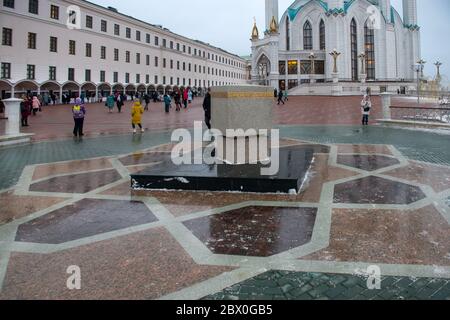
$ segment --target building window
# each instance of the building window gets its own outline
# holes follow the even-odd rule
[[[163,85],[166,85],[166,76],[163,76]]]
[[[28,49],[36,49],[36,33],[28,33]]]
[[[290,21],[288,17],[286,19],[286,50],[289,51],[290,49]]]
[[[101,20],[101,31],[103,32],[107,32],[107,21],[105,20]]]
[[[86,28],[92,29],[93,27],[93,17],[88,15],[86,17]]]
[[[303,34],[304,46],[304,50],[312,50],[313,48],[312,33],[312,29],[311,25],[309,21],[306,21],[303,28]]]
[[[69,54],[71,55],[75,55],[76,53],[76,42],[74,40],[70,40],[69,43]]]
[[[173,41],[170,41],[170,49],[173,49],[174,48],[174,44]]]
[[[150,55],[146,55],[146,65],[149,66],[150,64]]]
[[[88,43],[86,43],[86,57],[92,57],[92,44]]]
[[[136,83],[139,84],[140,82],[140,74],[136,74]]]
[[[350,28],[351,30],[351,60],[352,80],[357,82],[358,78],[358,55],[357,34],[357,25],[355,19],[352,19]]]
[[[100,82],[105,82],[106,80],[106,72],[104,71],[100,71]]]
[[[4,79],[10,79],[11,77],[11,63],[1,63],[1,78]]]
[[[12,29],[8,28],[3,28],[2,37],[2,45],[8,46],[12,46]]]
[[[155,80],[154,84],[158,84],[158,76],[156,75],[155,74],[154,79]]]
[[[36,14],[40,13],[39,12],[39,1],[37,0],[29,0],[29,13]]]
[[[155,57],[154,63],[155,61],[155,67],[158,67],[158,57]]]
[[[55,5],[51,5],[50,10],[50,18],[57,20],[59,20],[59,7]]]
[[[125,83],[130,83],[130,74],[129,73],[125,73]]]
[[[181,62],[177,61],[177,70],[180,70],[180,63]]]
[[[106,48],[105,46],[101,46],[101,59],[106,59]]]
[[[183,71],[186,71],[186,64],[187,63],[183,62]]]
[[[140,53],[136,53],[136,64],[140,64],[141,62],[141,57]]]
[[[50,66],[49,69],[49,80],[57,81],[56,80],[56,66]]]
[[[183,45],[183,53],[186,53],[186,45]]]
[[[146,84],[148,84],[150,83],[150,75],[146,74],[146,82],[145,80]]]
[[[162,45],[165,49],[167,46],[167,40],[165,39],[163,39]]]
[[[190,47],[188,47],[188,54],[191,54],[192,50],[192,48]]]
[[[120,26],[119,24],[115,24],[114,27],[114,33],[116,36],[120,36]]]
[[[68,68],[68,80],[70,81],[74,81],[75,77],[75,69],[73,68]]]
[[[136,31],[136,39],[137,41],[141,41],[141,32],[140,31]]]
[[[311,74],[311,61],[308,61],[304,60],[306,61],[301,61],[300,66],[300,73],[303,75],[307,75]]]
[[[126,30],[126,38],[131,38],[131,29],[127,27]]]
[[[324,75],[325,73],[325,61],[321,60],[317,60],[314,62],[315,70],[315,74],[320,75]]]
[[[13,0],[4,0],[3,2],[3,6],[6,7],[14,9],[15,5],[15,1]]]
[[[326,37],[325,24],[323,20],[321,20],[319,28],[320,42],[320,50],[325,50],[326,48]]]
[[[173,64],[174,66],[173,61],[173,60],[170,60],[170,69],[173,69]]]
[[[285,75],[286,73],[286,61],[279,61],[279,71],[280,75]]]
[[[91,71],[90,69],[86,69],[85,72],[85,80],[86,82],[91,81]]]
[[[35,80],[35,65],[27,65],[27,79],[30,80]]]
[[[298,74],[298,61],[296,60],[289,60],[288,63],[288,74]]]
[[[150,44],[151,42],[151,38],[150,34],[146,34],[146,43]]]
[[[375,80],[375,40],[374,29],[369,26],[369,21],[368,19],[365,25],[365,43],[366,63],[366,67],[367,79],[370,80]]]
[[[155,46],[159,46],[159,37],[155,36],[154,40]]]
[[[115,48],[114,51],[114,61],[119,61],[119,49]]]
[[[118,72],[114,72],[113,75],[113,81],[114,83],[118,83]]]
[[[126,59],[125,57],[126,63],[130,63],[130,51],[126,51]]]
[[[55,37],[51,36],[50,39],[50,52],[57,52],[57,37]]]

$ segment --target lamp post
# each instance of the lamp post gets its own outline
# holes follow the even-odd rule
[[[417,62],[420,66],[420,78],[422,78],[423,80],[424,76],[424,67],[426,63],[427,62],[422,59],[421,59]]]
[[[439,80],[441,79],[440,70],[441,65],[442,67],[442,63],[439,61],[437,61],[434,65],[436,66],[437,70],[437,72],[436,79]]]
[[[333,51],[329,53],[332,57],[333,57],[334,61],[333,73],[337,74],[338,72],[337,65],[337,61],[338,57],[342,54],[336,50],[338,49],[333,49]]]
[[[366,79],[366,73],[365,69],[366,63],[366,54],[363,52],[361,52],[358,56],[361,62],[361,72],[360,76],[362,84],[363,83],[365,83]]]
[[[311,53],[309,56],[310,61],[311,63],[310,78],[310,82],[313,83],[315,82],[314,76],[315,72],[315,61],[316,57],[314,53]]]

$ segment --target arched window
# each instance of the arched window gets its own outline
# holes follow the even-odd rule
[[[350,28],[351,30],[351,60],[352,76],[352,80],[357,82],[358,78],[358,54],[357,33],[357,25],[355,19],[352,19]]]
[[[289,17],[287,17],[286,20],[286,50],[289,51],[290,49],[290,24]]]
[[[371,27],[369,20],[367,20],[365,26],[364,31],[365,29],[365,45],[366,63],[366,67],[367,79],[370,80],[375,80],[375,43],[374,28]]]
[[[323,20],[322,19],[319,26],[320,42],[320,50],[325,50],[326,48],[325,31],[325,24]]]
[[[313,44],[312,29],[311,25],[309,21],[308,21],[304,24],[303,31],[304,49],[305,50],[312,50],[313,48]]]

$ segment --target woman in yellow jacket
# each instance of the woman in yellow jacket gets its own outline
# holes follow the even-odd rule
[[[135,100],[134,105],[133,105],[131,114],[132,116],[132,122],[133,132],[136,133],[136,125],[138,125],[141,130],[141,132],[144,132],[144,130],[142,126],[142,115],[144,112],[144,110],[139,100]]]

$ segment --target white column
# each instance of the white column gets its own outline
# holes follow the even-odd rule
[[[5,115],[8,119],[6,123],[5,134],[8,136],[15,136],[20,135],[20,104],[22,101],[21,99],[11,98],[9,99],[3,100],[5,107]]]
[[[391,113],[390,109],[391,105],[391,93],[386,92],[380,94],[382,102],[383,116],[384,119],[391,119]]]

